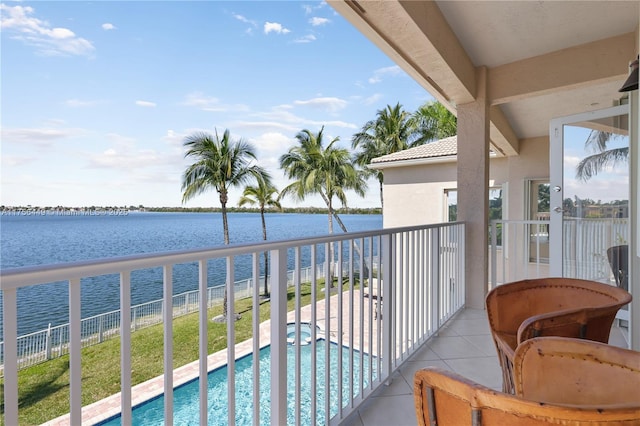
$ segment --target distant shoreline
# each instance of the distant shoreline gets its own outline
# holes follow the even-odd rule
[[[124,215],[130,213],[159,212],[192,213],[220,213],[222,208],[216,207],[166,207],[124,206],[120,207],[112,206],[99,207],[95,206],[85,207],[63,207],[63,206],[51,207],[29,206],[0,206],[0,215],[5,216],[39,216],[54,215],[75,216]],[[275,213],[328,214],[328,209],[315,207],[302,207],[288,208],[286,207],[281,210],[269,209],[264,212],[268,214]],[[382,214],[381,208],[342,208],[336,209],[336,213],[340,215],[345,214],[365,214],[378,215]],[[230,207],[226,209],[228,213],[260,213],[259,208]]]

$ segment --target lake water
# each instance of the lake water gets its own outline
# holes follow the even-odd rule
[[[119,215],[0,215],[0,268],[5,269],[26,266],[52,264],[144,253],[151,253],[218,246],[224,245],[221,213],[153,213],[145,212]],[[68,298],[67,283],[61,282],[20,289],[18,293],[18,331],[20,335],[68,322]],[[326,214],[297,214],[271,213],[266,215],[268,240],[281,240],[326,235],[328,231],[328,218]],[[82,318],[119,309],[119,275],[109,275],[82,279]],[[162,298],[162,276],[160,268],[132,272],[132,305]],[[259,242],[263,239],[259,213],[233,213],[228,215],[231,243]],[[197,289],[197,264],[185,264],[174,267],[174,295]],[[340,215],[349,232],[378,229],[382,227],[382,215]],[[239,260],[235,271],[236,281],[248,277],[250,269],[248,260]],[[209,286],[224,284],[224,277],[217,272],[209,276]],[[335,221],[334,232],[341,232]],[[324,260],[319,252],[319,261]],[[225,268],[210,268],[219,271]]]

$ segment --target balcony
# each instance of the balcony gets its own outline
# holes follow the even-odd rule
[[[198,405],[191,422],[284,424],[333,424],[362,425],[415,424],[412,381],[414,371],[430,365],[450,369],[490,388],[501,389],[501,373],[484,310],[465,308],[464,259],[464,223],[445,224],[345,234],[308,239],[214,248],[209,250],[145,255],[53,266],[16,269],[2,272],[5,424],[16,424],[21,418],[19,401],[25,391],[18,387],[17,377],[25,359],[23,340],[17,334],[17,289],[65,280],[68,287],[70,304],[68,340],[61,344],[70,353],[69,409],[48,420],[47,424],[95,424],[120,416],[124,425],[135,421],[135,407],[153,398],[163,401],[164,424],[185,420],[173,417],[180,409],[174,401],[175,389],[198,378]],[[119,335],[123,343],[120,347],[120,392],[82,405],[82,386],[88,373],[82,369],[84,346],[96,342],[95,327],[86,331],[80,316],[82,299],[80,290],[82,279],[116,274],[122,301],[114,330],[107,332],[100,326],[100,334]],[[130,289],[142,277],[134,271],[155,269],[162,277],[164,295],[172,295],[172,287],[181,265],[191,265],[199,289],[179,303],[176,297],[163,297],[161,304],[163,334],[164,374],[142,383],[133,383],[131,373],[132,336],[140,319],[131,314]],[[229,282],[233,283],[238,264],[249,264],[252,274],[241,292],[238,285],[226,285],[229,299],[243,298],[251,300],[253,337],[219,352],[207,353],[207,330],[212,322],[207,313],[213,289],[208,285],[222,266]],[[182,366],[174,365],[173,324],[177,305],[197,305],[199,329],[199,359]],[[224,420],[198,408],[212,405],[207,400],[208,373],[226,366],[228,373]],[[504,240],[512,239],[511,246],[492,246],[492,261],[512,264],[519,253],[516,228],[529,229],[540,223],[502,222]],[[260,294],[259,257],[266,249],[271,253],[271,303],[268,321],[259,321]],[[244,384],[235,366],[243,359],[253,359],[251,378],[266,370],[270,386],[251,379],[249,400],[243,400],[236,391]],[[610,343],[623,347],[628,347],[627,328],[613,328]],[[304,377],[304,346],[312,348],[311,377]],[[236,323],[226,322],[226,341],[235,341]],[[306,284],[315,303],[303,303],[300,289]],[[271,360],[263,360],[259,355],[268,346]],[[333,286],[325,286],[325,276],[334,275]],[[287,372],[293,370],[294,384],[287,385]],[[307,379],[312,385],[306,395],[302,389]],[[337,355],[330,351],[330,345],[343,349]],[[298,324],[312,324],[308,334]],[[305,399],[311,411],[300,409]],[[292,411],[287,405],[287,400],[296,402]],[[287,297],[296,299],[287,307]],[[323,389],[332,389],[326,399]],[[237,416],[241,410],[249,417]],[[295,340],[303,344],[290,346]]]
[[[146,399],[160,396],[165,424],[171,424],[178,409],[173,396],[184,382],[197,378],[199,407],[188,421],[207,424],[209,420],[231,424],[248,422],[313,424],[357,421],[367,401],[398,386],[397,376],[416,366],[417,361],[432,352],[423,352],[424,346],[441,328],[464,307],[464,223],[445,224],[336,235],[307,239],[118,258],[61,265],[15,269],[2,272],[3,319],[4,424],[17,424],[21,417],[21,399],[27,390],[18,388],[18,377],[23,355],[23,346],[18,344],[18,304],[29,302],[18,298],[19,289],[62,281],[69,290],[69,339],[63,343],[69,354],[69,407],[50,423],[94,424],[116,415],[127,425],[135,418],[132,408]],[[118,285],[120,293],[118,333],[120,340],[120,394],[88,403],[82,387],[91,374],[83,368],[83,346],[92,336],[83,335],[81,309],[83,301],[81,289],[86,279],[105,277]],[[271,291],[269,318],[265,323],[259,321],[260,285],[253,285],[251,293],[253,338],[215,354],[207,353],[207,331],[212,322],[207,313],[207,294],[213,278],[223,273],[227,283],[233,283],[240,264],[250,268],[252,282],[258,282],[261,253],[270,253]],[[161,277],[163,289],[163,375],[144,384],[133,383],[131,371],[133,322],[131,312],[131,285],[144,285],[144,278],[154,273]],[[199,291],[190,301],[199,305],[199,359],[185,366],[174,365],[173,358],[179,347],[174,347],[173,284],[177,278],[193,280]],[[224,421],[207,412],[208,372],[225,365],[228,373]],[[311,350],[311,368],[303,367],[302,345],[288,346],[292,339],[288,324],[313,323],[307,343]],[[236,376],[236,365],[246,355],[252,360],[252,378],[246,401],[235,391],[243,385],[243,379]],[[236,327],[234,321],[226,321],[226,341],[235,341]],[[300,289],[308,284],[312,303],[304,305]],[[305,380],[300,378],[308,369],[311,373],[309,395],[304,395]],[[229,301],[235,300],[236,286],[226,284]],[[270,361],[261,360],[260,353],[267,346],[270,351]],[[287,374],[291,370],[297,385],[287,387]],[[326,286],[324,276],[343,277]],[[301,400],[310,399],[310,409],[301,410]],[[306,284],[301,272],[307,266],[311,270]],[[294,340],[301,341],[301,331],[294,325]],[[293,410],[287,408],[287,393],[290,401],[297,401]],[[404,415],[413,423],[413,411]],[[463,311],[461,318],[475,313]],[[295,301],[287,307],[288,296]],[[335,363],[326,365],[325,358]],[[248,417],[239,417],[240,410]]]

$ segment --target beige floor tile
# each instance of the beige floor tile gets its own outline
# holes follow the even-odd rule
[[[480,355],[481,353],[484,357],[484,352],[479,348],[461,336],[454,336],[450,337],[444,336],[437,336],[429,346],[441,359],[460,358],[467,358]]]

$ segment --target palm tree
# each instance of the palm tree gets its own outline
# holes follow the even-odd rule
[[[290,148],[288,152],[280,157],[280,167],[284,170],[287,177],[295,180],[281,191],[279,198],[289,195],[299,200],[304,200],[307,195],[318,194],[323,199],[329,211],[329,232],[333,233],[333,218],[334,216],[344,232],[348,231],[338,216],[333,206],[334,197],[337,197],[344,207],[347,203],[346,190],[352,190],[361,196],[365,195],[367,186],[362,170],[357,169],[351,161],[350,154],[347,149],[336,147],[339,137],[333,138],[325,148],[323,138],[324,125],[316,135],[305,129],[295,135],[299,145]]]
[[[228,192],[230,188],[244,185],[253,179],[269,179],[267,172],[255,163],[256,157],[254,146],[243,140],[231,140],[229,131],[227,128],[220,139],[216,129],[215,136],[204,132],[197,132],[184,138],[184,146],[188,149],[184,157],[194,159],[194,163],[187,167],[183,175],[182,184],[183,195],[182,199],[183,203],[213,188],[219,194],[223,223],[224,241],[225,245],[229,245],[229,233],[227,215]],[[226,320],[228,311],[227,290],[225,285],[222,320]]]
[[[592,130],[585,142],[585,148],[595,151],[595,153],[582,159],[576,167],[576,177],[583,182],[587,181],[609,166],[613,167],[618,164],[628,161],[629,147],[614,148],[608,149],[607,146],[613,140],[622,135],[602,131]]]
[[[457,134],[457,117],[449,111],[444,105],[436,101],[432,101],[424,104],[415,111],[412,117],[417,128],[417,138],[413,145],[435,141],[452,136]]]
[[[295,180],[281,191],[280,198],[289,195],[301,201],[308,195],[317,194],[322,198],[328,209],[328,221],[329,233],[333,233],[333,217],[337,221],[343,232],[347,232],[346,227],[334,209],[333,201],[335,196],[345,207],[347,203],[346,190],[352,190],[361,197],[365,195],[367,186],[365,177],[362,171],[356,168],[351,161],[350,154],[347,149],[336,147],[339,138],[333,138],[325,148],[323,137],[324,125],[316,135],[305,128],[295,136],[299,144],[291,148],[288,152],[280,157],[280,167],[285,171],[286,177]]]
[[[354,155],[354,162],[363,168],[368,176],[375,176],[379,182],[381,206],[383,207],[383,171],[367,168],[371,160],[377,157],[401,151],[410,147],[416,131],[415,122],[411,119],[411,115],[398,103],[393,107],[389,105],[384,109],[377,111],[377,117],[367,122],[360,131],[352,137],[352,149],[360,148]]]
[[[364,125],[361,130],[352,137],[352,148],[361,148],[354,155],[354,161],[366,170],[369,176],[375,176],[379,182],[379,187],[381,204],[383,208],[383,172],[379,170],[374,170],[367,167],[374,158],[394,153],[432,141],[455,135],[457,127],[456,117],[438,102],[428,102],[423,105],[413,114],[404,111],[399,103],[392,107],[388,105],[385,109],[377,111],[377,117]]]
[[[239,201],[239,207],[246,204],[259,206],[261,217],[263,236],[263,240],[267,241],[267,231],[265,217],[265,212],[267,207],[274,207],[281,211],[281,206],[278,200],[272,197],[279,195],[276,187],[267,179],[259,178],[256,185],[249,185],[245,187],[243,194]],[[268,284],[268,251],[264,251],[264,269],[265,273],[264,278],[264,296],[269,297]]]

